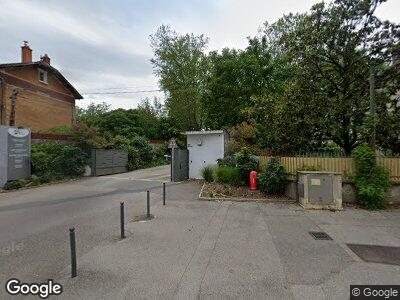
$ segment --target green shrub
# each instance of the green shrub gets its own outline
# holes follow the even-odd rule
[[[211,166],[204,166],[201,170],[201,174],[203,178],[206,182],[213,182],[214,180],[214,168]]]
[[[13,180],[9,181],[4,185],[3,189],[6,190],[12,190],[21,188],[25,186],[27,182],[27,181],[23,179],[19,179],[21,180]]]
[[[140,166],[140,159],[139,152],[135,147],[131,146],[129,146],[126,150],[128,153],[128,170],[130,171],[138,169]]]
[[[71,144],[66,144],[61,150],[60,155],[54,159],[55,169],[57,170],[56,175],[65,176],[81,176],[84,174],[86,165],[88,165],[88,159],[86,154],[79,148]]]
[[[376,166],[376,157],[373,149],[366,145],[361,145],[356,148],[352,151],[352,155],[354,159],[358,172],[358,173],[365,174],[370,174]]]
[[[151,147],[146,139],[142,137],[138,136],[132,139],[132,146],[134,146],[138,150],[141,163],[145,164],[151,162],[154,158],[154,153]]]
[[[92,149],[103,149],[107,148],[110,144],[104,136],[100,132],[98,128],[93,126],[89,126],[83,123],[77,123],[74,127],[71,135],[71,139],[73,143],[79,147],[89,155]]]
[[[123,150],[128,152],[128,170],[130,171],[138,169],[140,166],[140,161],[139,150],[132,146],[131,141],[130,139],[122,136],[117,135],[119,136],[114,137],[113,142],[113,148],[116,149]]]
[[[40,181],[40,183],[48,183],[53,181],[57,179],[56,178],[54,174],[50,173],[46,173],[39,177]]]
[[[387,193],[391,185],[390,182],[389,172],[384,168],[380,166],[377,166],[375,154],[373,149],[366,145],[362,145],[353,150],[352,154],[357,168],[357,173],[354,179],[357,192],[357,201],[364,207],[368,209],[381,209],[387,207]]]
[[[38,185],[42,182],[40,182],[40,178],[39,177],[35,175],[31,175],[28,179],[29,183],[29,185],[34,186]]]
[[[247,184],[249,183],[249,176],[250,172],[254,170],[257,171],[258,169],[258,163],[253,157],[249,151],[245,146],[241,151],[237,153],[236,158],[236,163],[241,177],[243,181]]]
[[[218,165],[221,166],[231,166],[235,167],[236,165],[236,160],[235,156],[231,155],[229,156],[225,156],[224,158],[220,159],[217,160]]]
[[[67,176],[82,176],[85,170],[85,167],[89,162],[86,154],[79,148],[69,143],[57,142],[47,142],[43,143],[38,143],[32,144],[31,158],[32,168],[32,173],[40,177],[54,178],[61,178]]]
[[[163,158],[166,153],[167,155],[168,151],[168,143],[166,142],[160,145],[156,145],[154,151],[154,153],[155,157],[159,158]]]
[[[240,184],[241,180],[240,172],[237,168],[230,166],[218,166],[215,171],[215,180],[220,183],[225,184],[235,185],[235,186]]]
[[[283,166],[278,163],[275,159],[272,159],[267,163],[265,172],[261,172],[258,177],[258,182],[261,190],[263,190],[266,194],[271,195],[280,195],[284,194],[286,185],[287,178],[287,174]]]

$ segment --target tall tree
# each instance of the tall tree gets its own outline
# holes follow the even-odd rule
[[[89,126],[97,125],[100,120],[102,115],[109,111],[110,111],[110,105],[104,102],[100,104],[90,103],[88,107],[86,108],[81,108],[77,107],[76,110],[76,114],[77,122],[84,123]]]
[[[342,147],[347,154],[361,141],[360,129],[363,125],[369,109],[369,80],[371,66],[383,69],[388,68],[392,59],[390,50],[398,42],[397,25],[380,21],[374,14],[376,7],[386,0],[336,0],[328,4],[322,3],[314,5],[309,13],[284,18],[272,25],[266,25],[265,33],[276,52],[289,60],[291,64],[295,66],[296,76],[294,82],[297,86],[295,96],[298,108],[317,110],[311,113],[313,125],[318,125],[314,131],[325,139],[330,139]],[[382,78],[381,85],[385,86],[388,79]],[[291,30],[290,25],[296,26]]]
[[[202,128],[203,123],[203,119],[201,107],[201,100],[204,94],[205,88],[205,81],[207,70],[207,60],[204,52],[208,41],[208,39],[202,35],[197,36],[193,34],[180,35],[167,26],[162,25],[150,38],[152,47],[154,52],[154,56],[151,60],[155,74],[159,77],[159,82],[162,89],[166,95],[166,105],[169,116],[173,118],[177,123],[178,127],[183,130],[197,130]]]
[[[283,90],[283,84],[287,77],[286,69],[280,63],[279,59],[273,59],[269,48],[267,47],[265,39],[253,38],[249,40],[249,45],[245,50],[223,49],[221,53],[215,52],[211,52],[209,56],[210,64],[210,70],[207,82],[207,91],[206,95],[203,99],[203,103],[205,114],[205,121],[207,125],[212,128],[218,128],[231,127],[244,121],[249,121],[249,115],[248,111],[252,108],[254,104],[252,99],[265,94],[274,95],[280,94]]]

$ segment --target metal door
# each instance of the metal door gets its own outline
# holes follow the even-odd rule
[[[188,179],[189,171],[189,163],[188,165],[189,157],[189,151],[186,149],[175,149],[177,148],[173,149],[172,150],[171,174],[171,181],[175,182],[180,181],[182,181]]]
[[[318,174],[308,174],[308,190],[309,202],[315,204],[329,204],[333,202],[333,181],[332,176],[328,175]]]

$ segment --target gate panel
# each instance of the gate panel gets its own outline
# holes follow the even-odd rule
[[[91,157],[92,161],[92,175],[97,176],[113,174],[127,172],[128,170],[128,152],[121,150],[112,150],[92,149],[92,153]]]
[[[182,181],[188,179],[189,175],[189,151],[186,149],[175,149],[172,149],[171,176],[171,181],[175,182],[180,181]]]

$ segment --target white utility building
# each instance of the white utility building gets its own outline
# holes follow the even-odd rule
[[[211,131],[188,131],[183,134],[187,136],[187,148],[189,152],[189,178],[194,179],[202,179],[201,170],[204,166],[217,164],[217,160],[224,157],[225,141],[225,134],[223,130],[215,130]]]

